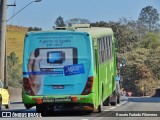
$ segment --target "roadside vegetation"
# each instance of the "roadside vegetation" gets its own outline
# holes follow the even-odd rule
[[[122,80],[122,87],[123,87],[125,91],[129,91],[133,93],[133,95],[138,96],[146,95],[147,96],[152,96],[159,95],[160,97],[160,93],[156,94],[160,89],[160,37],[159,16],[159,15],[156,9],[151,6],[147,6],[141,10],[139,17],[137,21],[132,20],[128,20],[125,18],[120,19],[118,22],[106,22],[102,21],[94,23],[92,23],[92,26],[101,27],[111,27],[115,33],[116,40],[117,46],[117,62],[119,65],[122,61],[122,59],[126,59],[127,63],[126,66],[121,67],[120,70]]]

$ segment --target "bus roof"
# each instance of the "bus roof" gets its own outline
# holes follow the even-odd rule
[[[108,35],[113,35],[113,32],[111,28],[97,27],[92,27],[90,28],[77,28],[76,31],[86,32],[90,33],[91,37],[93,38],[106,37]]]
[[[39,32],[35,31],[28,32],[28,34],[35,34],[39,33],[54,32],[87,32],[92,36],[90,37],[95,38],[106,37],[108,35],[113,35],[113,32],[111,28],[97,27],[92,27],[88,28],[75,28],[77,29],[69,28],[64,28],[66,29],[62,28],[59,28],[55,30],[43,31],[37,31]]]

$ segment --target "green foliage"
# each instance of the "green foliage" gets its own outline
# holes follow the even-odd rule
[[[13,51],[8,57],[7,55],[7,73],[8,85],[12,87],[20,87],[22,84],[21,68],[21,65],[19,63],[19,59]]]
[[[160,35],[159,31],[156,26],[159,19],[160,18],[156,19],[156,16],[153,20],[148,12],[151,12],[156,11],[155,9],[147,10],[144,8],[142,13],[141,13],[138,21],[130,20],[128,20],[125,18],[120,19],[119,22],[106,22],[102,21],[90,24],[92,25],[90,26],[99,27],[108,27],[112,28],[115,34],[116,39],[117,55],[117,69],[121,61],[122,58],[126,58],[128,64],[124,67],[120,68],[120,73],[123,79],[122,83],[122,87],[127,91],[132,91],[135,96],[147,95],[152,96],[154,95],[156,90],[160,85]],[[156,12],[152,15],[159,16]],[[148,22],[146,21],[144,20],[148,20]]]
[[[91,26],[96,27],[109,27],[113,29],[116,40],[116,44],[117,50],[119,53],[123,53],[127,51],[131,51],[131,47],[129,46],[134,46],[134,45],[138,40],[138,34],[136,33],[133,27],[132,26],[134,25],[130,24],[134,21],[125,21],[125,23],[121,21],[119,22],[111,22],[111,21],[107,23],[108,22],[101,21],[100,22],[92,23]],[[129,28],[133,28],[133,29],[131,29]]]
[[[141,26],[145,26],[149,29],[148,30],[152,31],[150,30],[155,30],[157,28],[159,19],[159,14],[157,10],[158,9],[156,9],[151,6],[146,6],[148,7],[143,8],[140,13],[139,16],[138,20]]]
[[[43,28],[34,27],[30,27],[29,26],[28,31],[41,31],[42,29]]]
[[[126,77],[123,78],[125,79],[129,79],[127,80],[131,79],[135,81],[138,80],[148,79],[152,78],[152,71],[144,64],[138,64],[134,63],[136,64],[127,65],[122,67],[121,70],[121,75]]]
[[[137,68],[137,64],[133,64],[131,65],[127,65],[121,68],[121,75],[126,77],[123,78],[127,79],[130,79],[137,80],[139,76],[138,77]]]
[[[123,77],[122,86],[124,89],[124,90],[133,92],[133,95],[138,96],[145,95],[149,95],[151,96],[155,94],[154,87],[157,87],[158,83],[158,81],[154,81],[153,76],[152,70],[148,69],[150,68],[148,67],[144,64],[130,64],[132,65],[128,65],[121,68],[121,74]]]
[[[156,79],[160,80],[160,63],[159,65],[160,61],[160,46],[159,46],[155,49],[151,49],[149,50],[149,54],[147,56],[148,59],[143,62],[152,70],[154,74],[153,74]]]
[[[73,24],[89,24],[91,22],[87,19],[77,18],[74,18],[67,20],[66,23],[70,28],[72,25]]]
[[[151,33],[152,32],[149,33],[145,36],[144,37],[142,41],[141,46],[148,49],[150,48],[155,49],[159,46],[160,46],[160,34],[154,33],[153,32]]]
[[[133,95],[139,95],[137,91],[139,91],[139,90],[138,86],[136,86],[138,78],[139,78],[139,75],[137,71],[138,71],[138,66],[135,64],[131,64],[133,65],[127,65],[124,67],[122,67],[120,72],[123,79],[122,83],[122,87],[123,87],[125,91],[129,91],[133,92]]]
[[[56,19],[55,23],[57,28],[58,27],[65,27],[66,26],[64,22],[62,17],[60,16]]]
[[[108,23],[103,21],[98,21],[100,22],[91,23],[91,26],[96,27],[105,27],[109,24]]]

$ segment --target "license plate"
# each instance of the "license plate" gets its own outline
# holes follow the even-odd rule
[[[60,102],[70,102],[71,100],[71,98],[69,97],[65,98],[43,98],[43,103],[47,103]]]
[[[55,102],[70,102],[71,100],[71,98],[54,98]]]
[[[53,85],[52,88],[55,89],[64,89],[64,85]]]

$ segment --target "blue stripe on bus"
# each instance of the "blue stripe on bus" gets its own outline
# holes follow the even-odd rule
[[[32,72],[23,72],[23,75],[40,75],[53,74],[57,75],[58,74],[63,74],[63,71],[43,71],[45,72],[39,71],[36,71]]]

